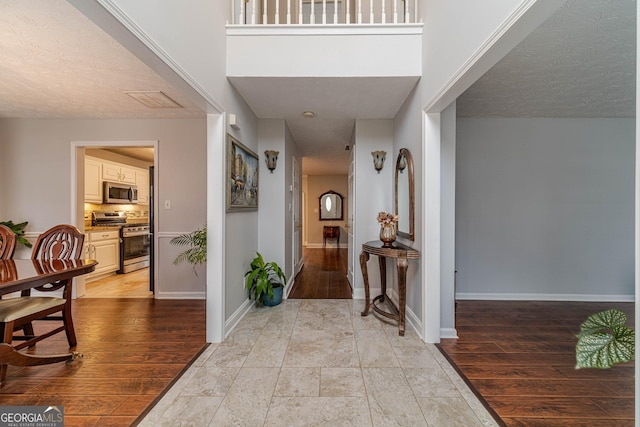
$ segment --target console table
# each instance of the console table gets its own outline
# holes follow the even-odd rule
[[[340,226],[323,226],[323,247],[326,247],[326,240],[330,238],[335,238],[337,242],[337,246],[339,247]]]
[[[381,315],[394,320],[398,322],[400,336],[404,336],[405,328],[406,294],[406,273],[409,259],[419,259],[419,252],[414,249],[396,242],[391,248],[385,248],[380,240],[372,241],[363,244],[360,256],[360,264],[363,276],[365,289],[365,310],[361,312],[361,316],[368,316],[370,308]],[[386,258],[396,259],[398,282],[399,306],[397,308],[386,294]],[[377,296],[371,302],[367,265],[370,255],[378,255],[381,281],[381,294]],[[393,309],[393,313],[384,310],[376,305],[376,302],[385,303]]]

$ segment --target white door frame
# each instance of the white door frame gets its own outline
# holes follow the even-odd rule
[[[70,201],[71,223],[84,232],[84,162],[85,148],[118,147],[152,147],[154,151],[154,192],[153,197],[154,203],[153,210],[157,213],[157,199],[158,167],[159,147],[158,140],[133,140],[129,141],[71,141],[71,147],[70,154],[71,178]],[[73,298],[85,295],[86,289],[84,276],[76,277],[76,282],[72,292]],[[154,262],[154,276],[158,278],[158,265]],[[158,248],[157,233],[154,233],[154,247]],[[154,229],[157,230],[157,214],[154,218]],[[157,287],[154,293],[154,297],[158,294]]]

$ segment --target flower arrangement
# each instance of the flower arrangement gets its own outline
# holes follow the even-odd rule
[[[392,226],[397,222],[399,218],[398,215],[390,214],[392,213],[383,212],[379,212],[378,217],[377,215],[377,220],[381,225],[382,226]]]

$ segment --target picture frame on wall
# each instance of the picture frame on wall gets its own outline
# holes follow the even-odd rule
[[[259,163],[258,156],[231,135],[227,133],[227,148],[226,171],[227,180],[226,191],[226,212],[254,211],[258,209],[258,192],[259,188],[258,181],[258,169]]]

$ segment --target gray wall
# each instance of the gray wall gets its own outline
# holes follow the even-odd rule
[[[180,250],[167,244],[172,236],[195,229],[204,223],[206,218],[206,121],[202,119],[176,120],[46,120],[2,119],[0,123],[0,218],[18,221],[29,221],[27,233],[39,233],[58,223],[68,223],[71,219],[71,179],[71,141],[143,141],[158,140],[158,200],[171,200],[171,210],[157,209],[159,242],[158,247],[159,271],[157,289],[162,292],[204,295],[204,274],[195,276],[188,265],[173,266],[172,261]]]
[[[633,119],[458,119],[457,134],[456,256],[457,296],[466,298],[577,299],[632,299],[634,294],[634,154],[635,124]]]

